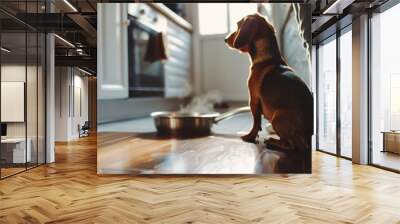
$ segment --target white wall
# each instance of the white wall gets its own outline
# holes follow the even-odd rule
[[[228,47],[224,41],[226,35],[201,36],[199,34],[198,13],[197,4],[185,4],[185,10],[187,15],[187,19],[192,23],[193,29],[193,78],[194,94],[201,94],[208,91],[217,90],[222,94],[223,100],[228,101],[248,101],[247,78],[248,78],[250,62],[246,54],[241,54],[237,51],[228,48]]]
[[[2,65],[1,68],[1,80],[4,81],[14,81],[25,82],[26,69],[25,65],[11,64],[7,65]],[[7,137],[25,137],[25,126],[26,126],[25,122],[10,122],[12,123],[7,123]],[[1,108],[1,110],[5,110],[8,108]],[[28,70],[31,70],[31,67],[28,67]]]
[[[81,73],[79,73],[74,75],[74,86],[75,86],[73,95],[74,101],[74,106],[72,115],[71,126],[72,127],[71,134],[72,138],[79,138],[78,125],[83,125],[85,121],[88,121],[88,77],[86,76],[81,76]]]
[[[203,38],[200,43],[201,55],[201,72],[203,79],[203,91],[218,90],[221,92],[224,100],[229,101],[248,101],[247,77],[248,78],[250,62],[247,54],[242,54],[237,51],[228,48],[224,41],[224,36],[220,36],[217,37]]]
[[[68,126],[69,108],[69,99],[68,90],[70,82],[68,74],[68,67],[56,67],[55,70],[55,141],[68,141],[69,124]]]
[[[223,100],[230,101],[248,101],[247,78],[248,78],[250,62],[247,55],[241,54],[237,51],[228,48],[224,41],[226,35],[215,35],[206,37],[199,35],[197,4],[185,4],[186,19],[192,24],[193,28],[193,74],[193,85],[195,94],[201,94],[208,91],[217,90],[222,94]]]
[[[40,66],[36,66],[14,63],[15,64],[10,63],[1,65],[1,82],[23,82],[26,87],[26,99],[23,103],[22,107],[18,108],[2,107],[1,109],[3,112],[7,111],[8,113],[17,113],[17,111],[8,111],[6,110],[23,110],[18,112],[24,114],[26,111],[26,120],[24,117],[21,122],[7,122],[7,137],[14,138],[12,137],[21,138],[28,137],[32,154],[32,161],[36,162],[36,158],[39,159],[38,163],[44,163],[44,150],[45,145],[44,138],[45,131],[44,129],[45,123],[44,111],[44,91],[43,87],[44,83],[43,81],[44,75]],[[24,95],[25,90],[20,88],[20,94]],[[7,97],[7,95],[2,95],[2,98]],[[40,155],[37,157],[37,153]]]
[[[368,15],[362,15],[353,19],[352,28],[352,71],[353,75],[352,80],[352,96],[353,94],[352,103],[352,162],[360,164],[368,164],[368,65],[368,38],[367,40],[368,32]]]
[[[31,106],[31,108],[27,108],[27,118],[28,124],[25,122],[7,122],[7,133],[8,137],[25,137],[25,126],[28,125],[28,137],[36,128],[36,124],[37,116],[35,112],[37,107],[36,102],[37,98],[36,97],[36,88],[27,88],[27,106]],[[31,78],[30,75],[36,75],[36,67],[32,66],[28,66],[15,64],[7,64],[1,66],[1,81],[7,82],[8,81],[12,81],[22,82],[26,83],[26,71],[28,75],[29,87],[36,85],[36,80],[32,80],[32,76]],[[7,108],[1,108],[1,110],[7,110]]]
[[[25,86],[25,82],[7,82],[1,81],[1,108],[6,108],[1,110],[1,122],[24,122],[24,118]]]
[[[75,68],[67,67],[56,67],[55,100],[55,141],[68,141],[79,138],[78,125],[83,125],[85,121],[88,121],[88,77],[84,76],[80,71]],[[82,112],[79,112],[81,108]]]

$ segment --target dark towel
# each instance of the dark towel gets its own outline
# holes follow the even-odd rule
[[[167,59],[165,45],[164,46],[163,34],[160,32],[154,35],[150,35],[146,51],[144,58],[144,60],[152,63],[153,62]]]

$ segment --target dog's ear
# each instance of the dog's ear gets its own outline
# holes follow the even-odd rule
[[[243,22],[243,23],[239,28],[236,35],[235,39],[233,43],[233,47],[237,49],[244,49],[248,50],[250,42],[252,41],[255,36],[257,30],[256,23],[255,19],[250,18],[246,18]]]

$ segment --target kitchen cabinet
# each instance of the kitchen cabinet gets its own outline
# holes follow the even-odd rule
[[[97,61],[98,77],[98,99],[119,99],[128,98],[129,93],[128,70],[127,28],[128,28],[128,4],[108,3],[106,4],[98,4],[98,22],[97,26],[98,38]]]
[[[163,110],[177,110],[182,103],[182,98],[190,95],[192,87],[191,75],[192,71],[192,61],[191,56],[192,42],[191,37],[192,28],[189,23],[174,13],[162,4],[156,3],[137,3],[121,4],[121,8],[115,7],[111,10],[107,9],[111,3],[99,4],[98,17],[98,102],[98,120],[100,123],[146,116],[151,112]],[[129,97],[129,65],[136,62],[133,60],[129,60],[128,24],[123,21],[128,18],[134,17],[145,25],[150,25],[152,29],[163,33],[163,38],[167,53],[168,59],[163,62],[161,75],[163,76],[162,86],[164,91],[160,96],[142,97]],[[115,22],[109,23],[110,19]],[[107,39],[102,39],[103,35]]]
[[[181,98],[186,97],[190,95],[192,91],[192,81],[191,77],[192,61],[191,57],[192,53],[191,51],[192,47],[191,37],[191,33],[183,28],[179,26],[173,21],[169,20],[167,23],[166,34],[167,38],[166,39],[167,51],[168,59],[165,64],[164,75],[165,73],[165,98]]]

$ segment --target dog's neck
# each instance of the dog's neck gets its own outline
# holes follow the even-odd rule
[[[255,67],[259,65],[270,64],[275,64],[277,65],[282,64],[286,64],[281,55],[278,47],[276,41],[271,41],[267,38],[261,38],[254,41],[254,45],[250,52],[249,52],[252,63],[252,67]]]

